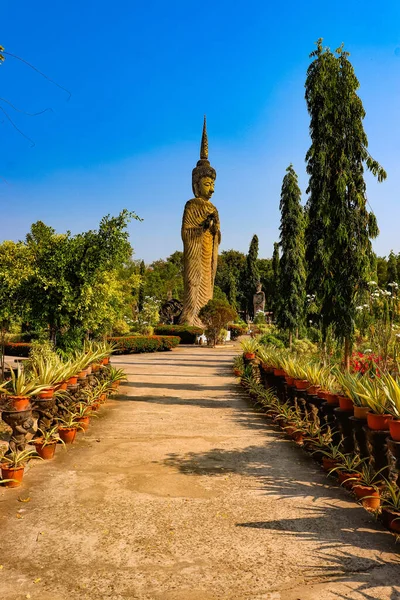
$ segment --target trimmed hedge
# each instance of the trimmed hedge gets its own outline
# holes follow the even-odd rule
[[[9,342],[5,344],[5,349],[4,351],[5,355],[19,357],[28,357],[32,346],[32,344],[27,342]]]
[[[159,325],[155,327],[154,332],[156,335],[169,336],[169,335],[176,336],[180,338],[181,343],[186,344],[194,344],[196,341],[196,337],[203,334],[203,329],[195,326],[183,325]]]
[[[180,338],[175,336],[166,336],[154,335],[152,336],[133,336],[111,337],[106,338],[109,341],[118,344],[117,348],[114,353],[119,354],[144,353],[148,352],[165,351],[175,348],[180,342]]]
[[[228,327],[228,331],[232,332],[231,333],[231,340],[236,340],[239,336],[244,335],[247,331],[247,327],[246,325],[234,324],[229,324]]]

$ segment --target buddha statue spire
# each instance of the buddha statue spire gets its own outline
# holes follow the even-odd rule
[[[208,139],[207,132],[206,115],[204,115],[203,129],[201,142],[200,155],[200,159],[208,160]]]

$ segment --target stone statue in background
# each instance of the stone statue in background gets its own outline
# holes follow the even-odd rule
[[[202,323],[198,316],[200,310],[213,296],[214,283],[217,265],[218,249],[221,239],[219,216],[216,207],[209,201],[214,191],[214,182],[216,178],[216,172],[208,160],[208,143],[206,125],[206,119],[204,118],[203,132],[201,141],[200,158],[192,173],[192,188],[195,197],[186,203],[183,216],[181,231],[184,249],[184,302],[180,322],[202,327]]]
[[[257,290],[253,297],[254,316],[256,316],[257,312],[262,311],[264,314],[265,306],[265,294],[263,290],[262,292],[262,286],[261,282],[258,282],[257,286]]]

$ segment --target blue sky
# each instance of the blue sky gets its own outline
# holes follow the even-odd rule
[[[286,167],[292,161],[304,193],[307,186],[304,157],[309,144],[308,119],[304,98],[304,81],[314,43],[320,36],[333,49],[345,42],[360,82],[360,94],[367,112],[365,124],[371,154],[388,170],[388,180],[380,185],[367,175],[369,202],[377,216],[381,233],[374,246],[380,256],[392,249],[399,253],[400,190],[400,3],[393,0],[377,6],[376,2],[329,4],[314,1],[273,3],[262,0],[234,1],[150,0],[145,3],[134,0],[49,2],[43,1],[18,3],[6,0],[2,5],[0,43],[10,52],[23,57],[72,93],[72,98],[20,62],[8,57],[0,69],[2,97],[28,113],[52,108],[36,118],[15,112],[5,101],[0,104],[17,127],[35,143],[34,147],[16,131],[4,113],[0,114],[3,151],[0,172],[0,239],[23,239],[32,222],[40,219],[59,230],[76,232],[96,227],[103,214],[115,214],[125,207],[136,211],[145,221],[129,226],[135,256],[149,262],[181,248],[180,229],[183,206],[191,196],[191,171],[198,159],[203,113],[207,113],[211,164],[217,169],[216,191],[213,200],[220,212],[223,249],[234,248],[246,252],[253,233],[260,237],[260,256],[269,257],[279,236],[279,194]]]

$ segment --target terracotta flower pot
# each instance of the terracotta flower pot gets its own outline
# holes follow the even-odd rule
[[[365,508],[371,510],[377,510],[380,506],[380,492],[374,488],[369,486],[359,485],[361,484],[356,484],[353,486],[353,490],[356,496],[362,503]]]
[[[320,389],[317,394],[319,398],[324,399],[322,400],[327,400],[327,398],[328,392],[324,390]]]
[[[388,414],[377,414],[370,412],[367,415],[367,421],[368,427],[372,430],[380,431],[385,430],[389,430],[389,422],[393,419],[392,415]]]
[[[361,475],[360,473],[353,473],[342,471],[338,471],[338,477],[339,483],[343,485],[344,487],[348,489],[352,489],[354,485],[358,484],[357,483],[356,479],[360,479]]]
[[[244,359],[249,360],[254,360],[255,358],[255,353],[254,353],[246,352],[248,353],[244,353]]]
[[[292,386],[294,385],[294,378],[286,375],[285,378],[285,382],[286,380],[287,385]]]
[[[306,390],[310,385],[308,381],[306,380],[294,379],[294,381],[295,387],[299,390]]]
[[[317,395],[318,392],[320,388],[316,385],[312,385],[307,389],[307,393],[310,395]]]
[[[358,419],[366,420],[367,419],[367,415],[370,410],[369,407],[361,406],[354,405],[354,417]]]
[[[24,466],[15,467],[11,467],[4,463],[0,465],[2,473],[2,479],[12,479],[15,481],[9,481],[2,484],[7,487],[18,487],[21,483],[23,478],[24,470]]]
[[[298,444],[302,444],[303,442],[304,435],[301,431],[293,432],[291,436],[294,441]]]
[[[322,462],[324,470],[328,472],[330,471],[338,465],[338,462],[334,459],[327,457],[324,456],[322,459]]]
[[[237,377],[241,376],[241,371],[238,369],[234,369],[234,375]]]
[[[29,397],[21,396],[11,396],[9,397],[10,405],[15,411],[21,411],[25,410],[29,407],[30,403],[30,401]]]
[[[67,381],[67,386],[77,385],[78,377],[76,376],[72,376],[74,377],[70,377]]]
[[[36,451],[41,458],[45,460],[49,460],[53,458],[55,453],[56,449],[57,442],[56,441],[43,445],[43,439],[36,439],[31,442],[35,447]]]
[[[102,403],[106,402],[107,398],[107,394],[106,393],[102,393],[99,398],[100,402]]]
[[[272,374],[273,374],[275,368],[271,367],[265,363],[262,364],[262,369],[263,369],[265,373]]]
[[[77,378],[80,379],[85,379],[87,376],[87,371],[85,370],[80,371],[77,375]]]
[[[60,382],[55,385],[55,390],[62,390],[66,391],[68,386],[68,384],[65,380],[64,382]]]
[[[286,374],[284,370],[282,369],[274,368],[274,375],[280,377],[285,377]]]
[[[338,396],[340,410],[341,409],[349,412],[354,410],[354,405],[352,400],[346,396]]]
[[[99,370],[101,367],[101,365],[97,363],[92,363],[92,371],[93,373],[99,371]]]
[[[74,441],[76,437],[77,432],[77,428],[75,427],[64,427],[62,426],[58,428],[58,432],[60,437],[65,444],[72,444]]]
[[[100,406],[100,402],[94,402],[90,405],[90,409],[95,412],[95,411],[99,410]]]
[[[81,426],[83,431],[87,431],[90,421],[90,417],[88,416],[81,416],[83,417],[79,417],[76,419],[80,424]]]
[[[295,427],[293,426],[287,425],[284,430],[287,435],[291,436],[293,435],[295,431]]]
[[[394,532],[400,534],[400,512],[390,509],[386,508],[382,508],[382,520],[385,526],[392,530]]]
[[[333,405],[338,405],[339,403],[338,396],[335,394],[328,392],[326,392],[326,400],[328,404]]]
[[[119,385],[120,385],[120,381],[118,380],[119,381],[112,382],[111,387],[114,389],[118,389]]]
[[[390,435],[393,440],[399,443],[400,439],[400,420],[393,419],[389,421],[389,425]]]
[[[42,399],[49,399],[53,398],[54,394],[54,387],[49,387],[49,388],[42,390],[38,395],[39,398]]]
[[[102,364],[104,365],[108,365],[110,361],[110,357],[107,357],[103,359]]]

